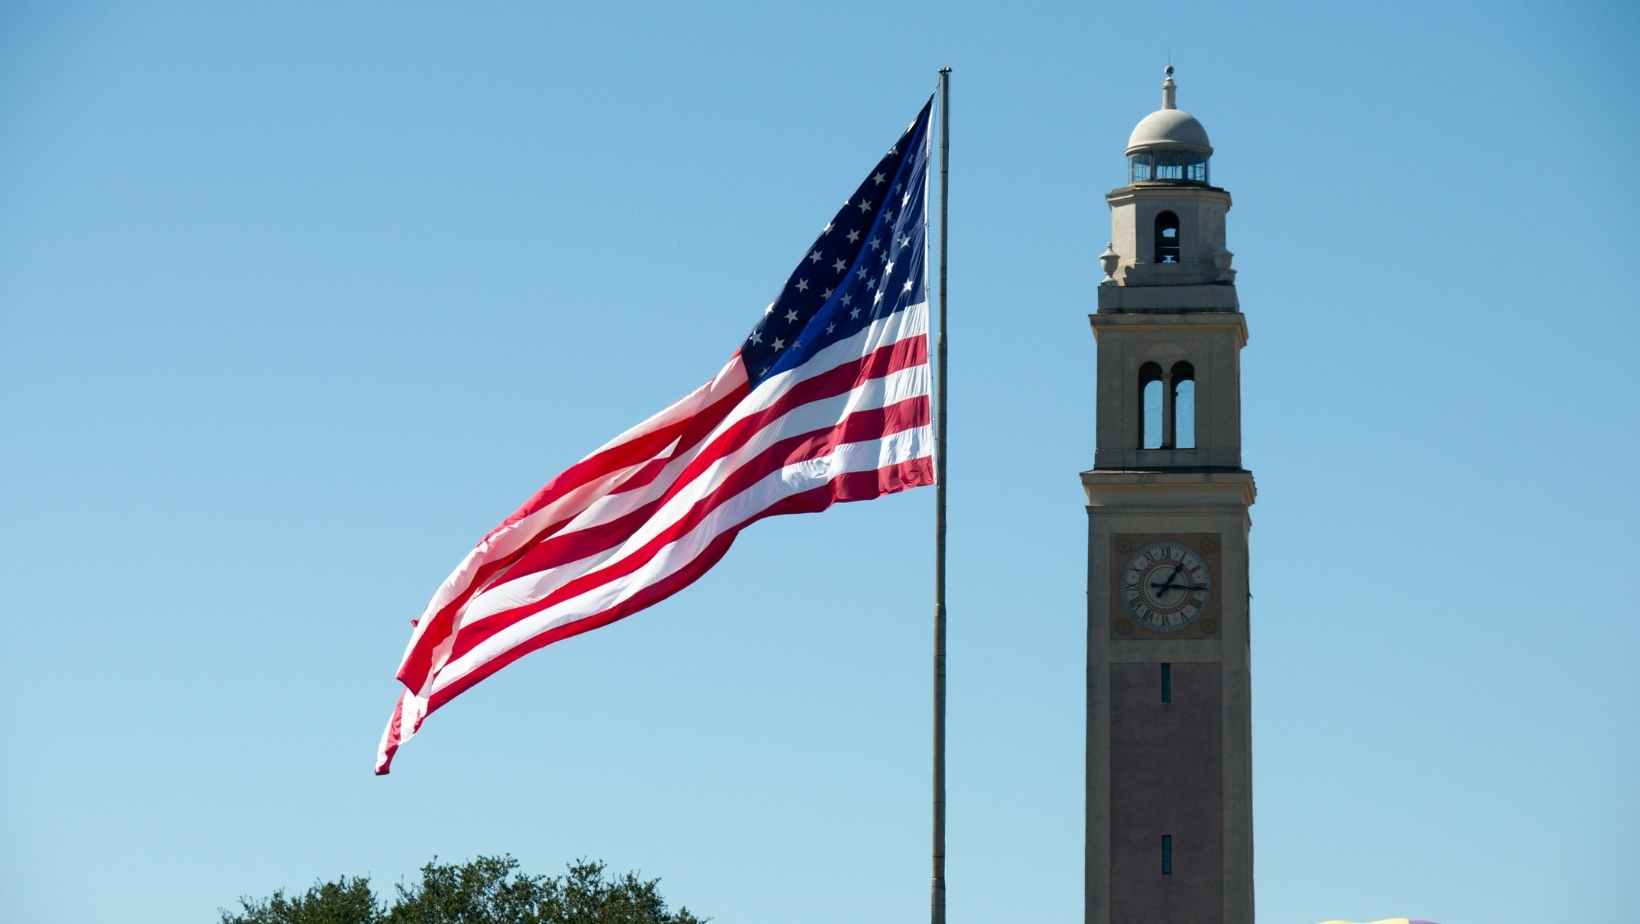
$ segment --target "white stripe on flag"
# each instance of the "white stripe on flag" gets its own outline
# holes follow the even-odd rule
[[[471,598],[458,617],[456,629],[497,613],[534,602],[574,578],[640,547],[674,524],[701,499],[717,489],[723,481],[748,461],[783,439],[833,426],[855,412],[879,409],[928,392],[928,366],[924,364],[893,372],[886,377],[870,380],[854,390],[800,406],[773,421],[711,465],[651,515],[638,530],[621,543],[581,559],[489,587]],[[571,530],[609,522],[639,506],[624,494],[610,497],[608,506],[594,505],[583,515],[588,522],[572,524]],[[680,468],[696,458],[691,454],[674,462]],[[664,487],[674,487],[675,471]],[[640,498],[645,504],[655,498],[646,496]]]
[[[604,611],[688,564],[718,535],[765,510],[778,501],[825,484],[845,473],[870,471],[932,455],[933,443],[931,427],[922,426],[875,440],[840,445],[824,456],[795,463],[773,472],[713,510],[701,522],[638,569],[584,593],[541,610],[501,630],[438,671],[428,694],[444,689],[484,663],[544,631]]]

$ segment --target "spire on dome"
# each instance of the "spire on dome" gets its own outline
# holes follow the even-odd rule
[[[1171,110],[1176,109],[1176,87],[1173,77],[1174,69],[1171,63],[1164,68],[1164,80],[1162,84],[1162,109]]]

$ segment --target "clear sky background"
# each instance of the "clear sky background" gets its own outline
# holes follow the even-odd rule
[[[0,919],[33,922],[209,920],[238,896],[364,873],[385,890],[429,859],[509,852],[544,873],[583,855],[662,878],[666,897],[723,922],[917,921],[926,913],[931,490],[756,525],[702,582],[659,608],[527,657],[436,715],[382,780],[369,773],[410,618],[475,540],[555,471],[704,380],[735,347],[817,230],[933,89],[938,65],[954,66],[951,238],[950,920],[1080,921],[1086,520],[1077,473],[1092,463],[1094,342],[1087,325],[1128,130],[1153,108],[1170,50],[1183,107],[1202,118],[1217,149],[1212,176],[1236,197],[1228,231],[1252,338],[1244,354],[1245,458],[1260,486],[1252,536],[1256,893],[1264,923],[1405,915],[1476,924],[1640,918],[1635,872],[1640,712],[1635,249],[1638,15],[1627,4],[780,5],[72,4],[0,5],[0,676]]]

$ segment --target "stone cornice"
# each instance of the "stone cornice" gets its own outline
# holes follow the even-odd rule
[[[1139,508],[1174,509],[1185,506],[1218,506],[1246,509],[1256,501],[1256,487],[1252,473],[1246,470],[1194,472],[1155,470],[1116,470],[1097,469],[1081,472],[1089,511],[1101,508]]]
[[[1102,310],[1088,316],[1096,338],[1100,334],[1101,328],[1118,328],[1131,331],[1188,328],[1207,330],[1233,330],[1238,336],[1238,346],[1246,346],[1248,332],[1244,314],[1238,311],[1132,311]]]
[[[1144,193],[1165,193],[1172,196],[1203,198],[1222,200],[1228,208],[1232,202],[1230,192],[1225,188],[1201,184],[1181,183],[1161,181],[1136,183],[1112,189],[1106,196],[1107,203],[1114,206],[1132,201]]]

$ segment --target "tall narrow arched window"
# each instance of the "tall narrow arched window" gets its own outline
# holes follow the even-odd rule
[[[1196,408],[1194,374],[1193,366],[1188,362],[1180,361],[1172,367],[1170,379],[1170,396],[1172,411],[1170,418],[1176,430],[1170,443],[1173,448],[1192,449],[1196,447],[1195,436]]]
[[[1140,391],[1139,426],[1140,448],[1150,449],[1163,447],[1164,409],[1164,388],[1162,368],[1154,362],[1147,362],[1140,368],[1138,385]]]
[[[1170,211],[1162,211],[1155,218],[1155,231],[1154,262],[1161,264],[1175,264],[1181,261],[1180,228],[1178,216]]]

